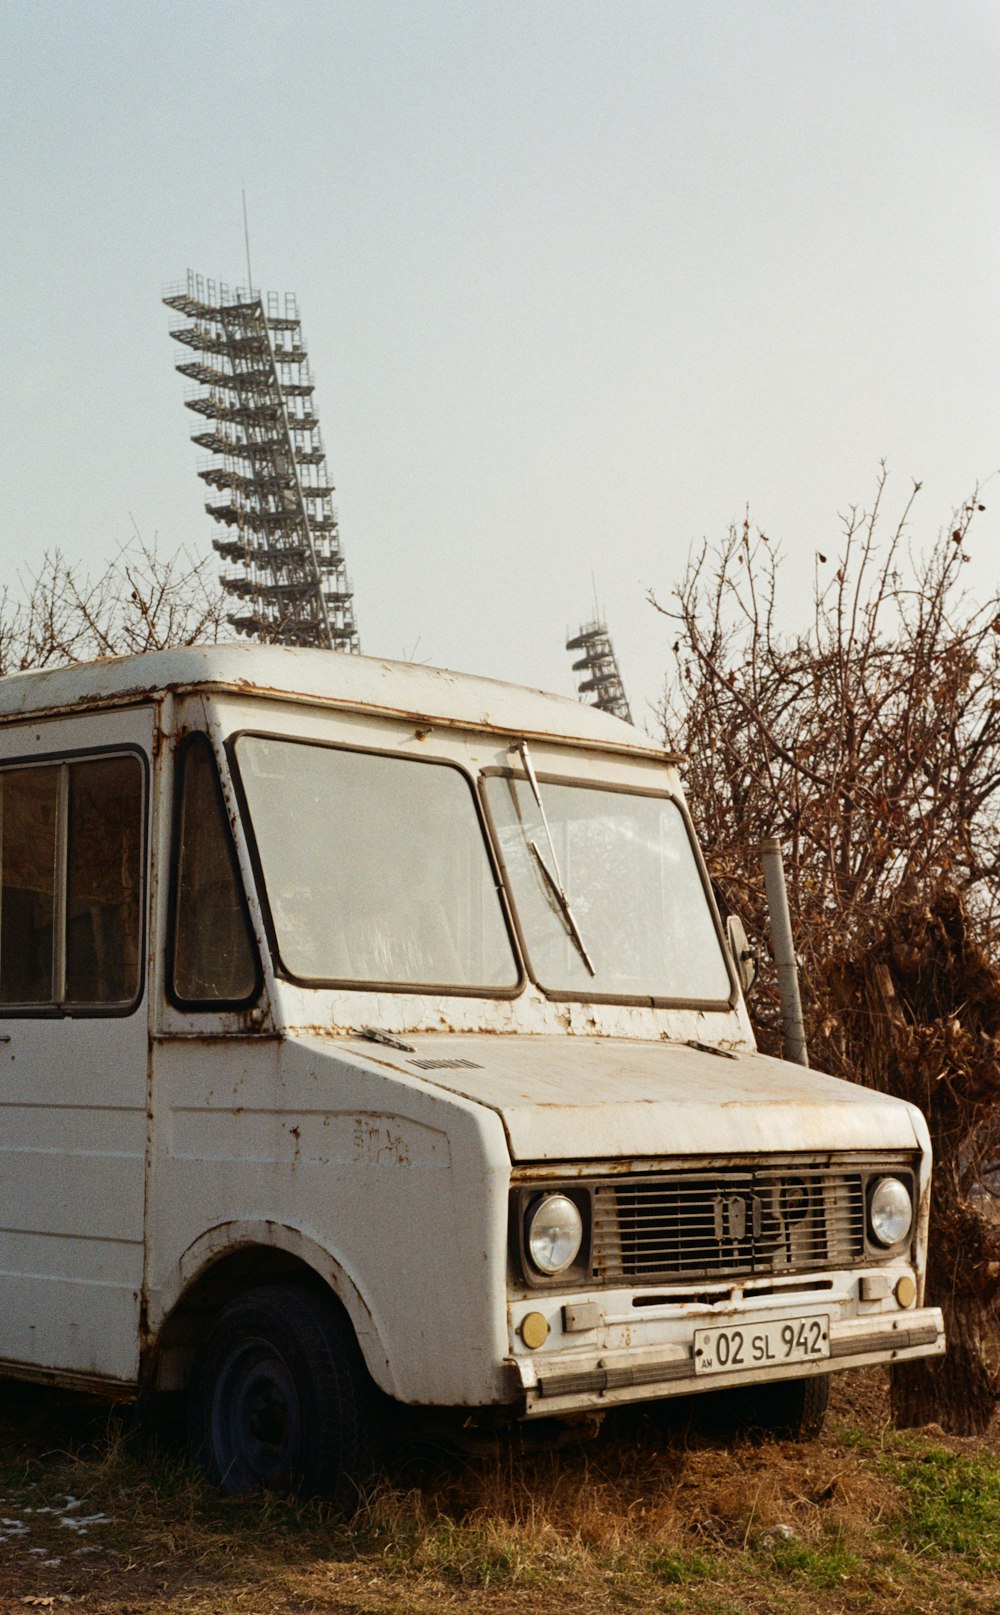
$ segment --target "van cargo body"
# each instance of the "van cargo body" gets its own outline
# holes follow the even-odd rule
[[[454,673],[322,651],[218,645],[11,676],[0,688],[0,1372],[120,1395],[190,1388],[203,1408],[210,1460],[226,1485],[330,1483],[311,1426],[333,1416],[323,1399],[331,1375],[367,1408],[365,1383],[403,1403],[538,1417],[736,1386],[787,1386],[791,1398],[837,1369],[941,1353],[942,1314],[923,1304],[931,1151],[920,1111],[898,1100],[758,1053],[672,758],[631,725],[569,700]]]

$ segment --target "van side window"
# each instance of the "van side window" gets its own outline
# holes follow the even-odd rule
[[[0,1007],[65,1008],[127,1006],[138,997],[141,975],[142,926],[143,768],[136,755],[92,758],[0,771]]]
[[[218,1007],[220,1003],[235,1005],[252,1001],[260,991],[260,968],[215,761],[207,737],[191,736],[181,752],[175,840],[176,854],[173,905],[172,993],[176,1000],[187,1007]]]

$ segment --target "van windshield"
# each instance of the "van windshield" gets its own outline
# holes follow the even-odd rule
[[[541,780],[539,787],[547,828],[529,779],[494,774],[485,780],[485,794],[532,973],[544,990],[574,997],[626,997],[718,1003],[727,1001],[732,987],[687,826],[676,802],[669,797]],[[550,834],[570,911],[586,952],[578,944],[553,880],[546,875]]]
[[[454,766],[246,734],[236,741],[236,753],[266,885],[279,955],[288,974],[306,981],[377,984],[487,992],[515,989],[519,974],[472,790],[466,776]]]

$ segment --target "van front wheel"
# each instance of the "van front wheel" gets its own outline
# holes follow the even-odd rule
[[[235,1298],[220,1311],[203,1345],[190,1395],[190,1430],[198,1457],[211,1476],[231,1495],[265,1491],[308,1497],[325,1494],[345,1508],[354,1503],[374,1464],[373,1391],[350,1326],[331,1300],[307,1290],[276,1285],[257,1289]]]

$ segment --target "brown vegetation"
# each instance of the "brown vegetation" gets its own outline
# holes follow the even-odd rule
[[[917,487],[892,530],[884,534],[885,468],[870,512],[850,511],[836,556],[817,555],[812,621],[796,633],[782,630],[777,554],[747,520],[717,551],[706,547],[693,561],[670,606],[657,606],[677,625],[677,674],[662,710],[668,741],[686,751],[691,805],[722,901],[762,937],[767,934],[758,846],[767,835],[782,840],[813,1064],[915,1101],[926,1114],[935,1150],[935,1204],[928,1300],[944,1308],[951,1346],[945,1361],[906,1366],[893,1377],[893,1408],[902,1424],[935,1419],[956,1432],[985,1429],[1000,1389],[993,1357],[1000,1264],[1000,1232],[983,1187],[996,1136],[1000,1078],[1000,976],[996,947],[1000,904],[1000,598],[976,607],[962,593],[963,565],[980,501],[973,497],[922,558],[907,548],[907,531]],[[763,1045],[778,1052],[780,1027],[775,984],[766,973],[753,1007]]]
[[[0,676],[28,669],[214,641],[232,636],[225,619],[225,598],[212,575],[209,560],[194,561],[182,550],[165,559],[137,534],[94,579],[57,552],[45,555],[36,573],[25,577],[19,588],[4,588],[0,594]]]
[[[1000,1597],[1000,1469],[993,1444],[945,1437],[938,1430],[898,1436],[887,1429],[884,1372],[837,1377],[831,1419],[823,1440],[802,1444],[708,1434],[695,1419],[700,1401],[609,1415],[598,1439],[557,1446],[550,1432],[504,1432],[465,1443],[400,1449],[387,1475],[350,1523],[335,1517],[325,1504],[221,1497],[175,1453],[136,1447],[93,1401],[36,1387],[10,1387],[0,1409],[0,1611],[64,1608],[96,1615],[414,1615],[450,1609],[494,1615],[533,1615],[538,1609],[575,1615],[627,1609],[707,1615],[879,1614],[890,1607],[904,1615],[993,1615]]]

